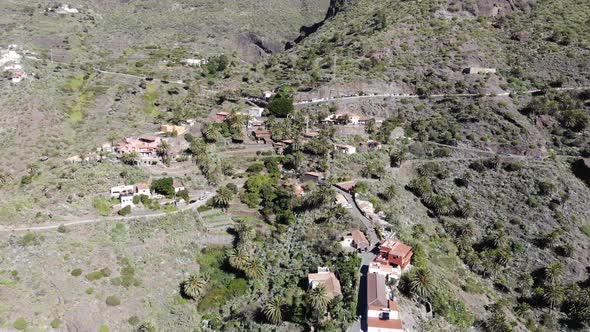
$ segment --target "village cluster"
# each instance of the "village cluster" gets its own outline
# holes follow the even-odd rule
[[[14,83],[19,83],[30,76],[25,70],[23,63],[22,64],[23,59],[27,59],[36,61],[37,59],[36,54],[22,49],[17,44],[13,44],[4,49],[0,48],[0,73],[3,73],[2,77],[7,79]],[[32,78],[36,76],[34,73],[31,73]]]
[[[397,240],[387,239],[380,242],[375,250],[377,254],[373,261],[369,264],[366,281],[366,304],[367,332],[404,332],[403,323],[400,316],[395,288],[402,274],[410,269],[411,259],[413,255],[412,248]],[[311,289],[320,286],[325,288],[330,299],[342,295],[340,282],[336,274],[325,267],[318,267],[317,273],[308,273],[308,284]],[[359,229],[353,229],[343,237],[342,244],[344,248],[349,248],[364,253],[373,249],[369,241]]]

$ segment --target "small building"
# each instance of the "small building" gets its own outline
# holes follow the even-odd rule
[[[353,145],[336,144],[335,143],[334,148],[335,151],[351,155],[351,154],[355,154],[357,151],[356,147],[352,146]]]
[[[327,124],[346,125],[359,125],[361,117],[359,115],[352,113],[335,113],[337,114],[332,114],[322,120],[321,123]]]
[[[121,208],[124,208],[128,206],[133,207],[135,206],[133,202],[134,195],[132,194],[127,194],[120,196]]]
[[[257,130],[252,132],[252,135],[258,144],[259,143],[267,144],[271,142],[271,132],[268,130]]]
[[[367,278],[367,332],[403,332],[403,325],[400,319],[398,305],[391,297],[390,292],[386,284],[386,280],[383,275],[376,273],[368,273]]]
[[[248,109],[246,113],[251,117],[258,118],[262,117],[262,116],[264,109],[265,108],[261,108],[257,107],[258,108],[252,108]]]
[[[347,245],[361,252],[366,252],[370,248],[370,244],[368,240],[362,232],[358,229],[355,228],[350,230],[350,232],[346,234],[343,238],[343,242]]]
[[[307,139],[311,139],[319,136],[320,134],[319,132],[315,131],[311,131],[309,132],[305,132],[303,135],[304,138]]]
[[[357,183],[357,181],[353,181],[355,180],[351,181],[341,182],[335,184],[336,187],[348,193],[352,193]]]
[[[129,195],[133,195],[135,192],[135,186],[131,185],[123,185],[121,186],[116,186],[111,188],[110,190],[110,194],[111,198],[119,198],[123,196]]]
[[[160,126],[160,131],[165,132],[163,133],[174,135],[176,136],[184,134],[186,131],[185,127],[183,126],[174,125],[170,124],[164,124]]]
[[[326,267],[318,267],[317,273],[308,273],[308,285],[310,289],[315,288],[322,284],[325,287],[329,300],[342,295],[340,282],[339,281],[333,272],[332,272]]]
[[[393,266],[389,264],[384,264],[377,261],[374,261],[369,264],[368,273],[376,273],[385,276],[386,280],[390,280],[395,279],[400,280],[402,272],[400,266]]]
[[[337,193],[335,199],[335,203],[345,208],[346,209],[352,209],[352,205],[348,202],[344,196],[343,194]]]
[[[177,193],[183,190],[185,190],[185,188],[183,184],[180,180],[176,179],[174,179],[173,182],[173,186],[175,193]]]
[[[320,172],[306,172],[302,177],[301,181],[304,182],[312,181],[313,182],[319,182],[325,180],[325,174]]]
[[[392,239],[388,239],[383,241],[379,245],[379,253],[375,259],[378,262],[387,264],[391,264],[395,266],[399,266],[404,271],[410,263],[413,254],[412,247],[406,245],[398,241]]]
[[[303,187],[299,184],[296,184],[293,189],[294,191],[294,196],[297,197],[303,197],[305,195],[305,191]]]
[[[268,90],[263,92],[262,96],[264,100],[268,101],[276,94],[272,91]]]
[[[225,122],[229,116],[229,113],[227,112],[217,112],[215,115],[215,120],[219,122]]]
[[[76,155],[65,159],[65,163],[68,164],[74,164],[81,163],[83,161],[81,157],[78,155]]]
[[[151,198],[151,196],[150,185],[146,183],[140,183],[135,186],[135,194],[138,195],[145,195]]]
[[[181,60],[181,61],[182,64],[188,66],[200,67],[200,66],[208,63],[209,62],[205,59],[201,59],[188,58],[186,59]]]
[[[247,128],[264,128],[265,126],[265,122],[260,120],[248,120],[247,124]]]
[[[463,73],[468,74],[481,74],[479,75],[486,74],[495,74],[497,69],[493,68],[473,67],[468,67],[470,68],[465,68],[463,71]]]

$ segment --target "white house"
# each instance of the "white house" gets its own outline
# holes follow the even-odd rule
[[[188,59],[184,59],[180,62],[183,64],[187,66],[193,66],[197,67],[207,63],[209,62],[205,59],[194,59],[190,58]]]
[[[135,186],[135,195],[145,195],[151,198],[151,194],[150,187],[148,184],[144,183],[140,183]]]
[[[124,208],[128,206],[133,207],[134,207],[133,199],[134,195],[122,195],[121,197],[120,195],[121,204],[121,208]]]
[[[257,118],[262,117],[262,116],[264,109],[265,108],[251,108],[247,110],[247,113],[249,116]]]
[[[350,145],[336,144],[335,143],[334,148],[335,151],[345,153],[351,155],[351,154],[355,154],[357,151],[356,147]]]
[[[173,182],[173,186],[175,193],[177,193],[183,190],[185,190],[185,188],[183,184],[180,180],[174,179]]]
[[[110,190],[111,198],[118,198],[127,195],[133,195],[135,192],[135,187],[132,185],[122,185],[124,186],[120,186],[112,187]]]

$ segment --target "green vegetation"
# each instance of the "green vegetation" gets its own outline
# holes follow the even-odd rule
[[[82,269],[78,268],[71,270],[71,275],[75,277],[77,277],[81,275],[82,273]]]
[[[35,233],[29,232],[28,232],[17,242],[22,246],[35,246],[40,244],[44,239],[44,237]]]
[[[117,211],[118,215],[123,216],[127,216],[131,214],[132,212],[131,206],[127,206]]]
[[[159,194],[169,197],[173,196],[175,192],[174,190],[173,183],[173,179],[170,177],[166,177],[168,178],[164,178],[156,180],[151,184],[151,190]]]
[[[117,306],[121,304],[121,300],[116,296],[113,295],[109,296],[108,296],[105,301],[108,306]]]
[[[27,328],[28,324],[28,323],[25,318],[21,317],[19,317],[14,321],[13,326],[16,330],[24,330]]]
[[[280,118],[284,118],[288,116],[294,109],[292,96],[291,98],[286,92],[282,91],[275,95],[269,103],[267,108],[271,115]]]
[[[61,325],[61,320],[57,318],[53,320],[52,320],[50,324],[50,326],[54,329],[58,329]]]

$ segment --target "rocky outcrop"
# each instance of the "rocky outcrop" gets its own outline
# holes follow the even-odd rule
[[[325,20],[327,20],[337,15],[340,11],[344,10],[347,6],[355,2],[355,0],[331,0],[330,3],[326,16]]]

